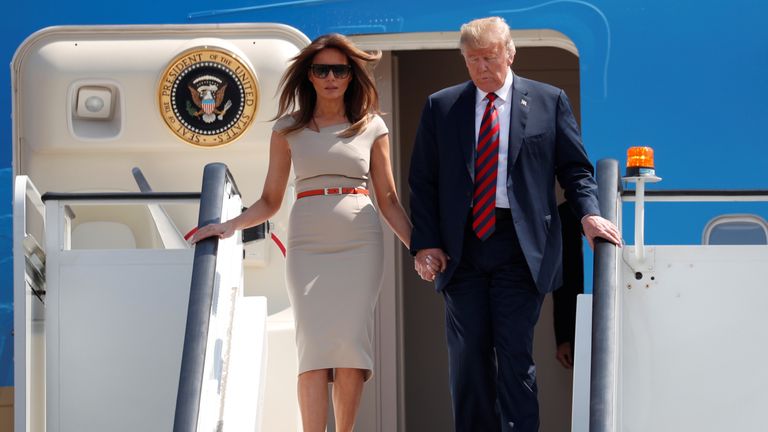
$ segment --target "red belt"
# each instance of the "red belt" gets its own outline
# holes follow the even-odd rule
[[[364,188],[355,188],[336,187],[332,188],[328,188],[309,190],[301,192],[297,194],[297,200],[305,197],[321,195],[330,195],[353,194],[357,194],[368,195],[369,191]]]

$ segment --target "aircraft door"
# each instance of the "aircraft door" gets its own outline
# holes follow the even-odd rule
[[[157,192],[200,190],[200,171],[212,161],[225,163],[238,180],[245,206],[258,200],[268,167],[269,144],[280,78],[292,59],[310,40],[301,32],[286,25],[271,23],[247,24],[82,26],[59,26],[43,29],[29,36],[18,48],[11,64],[13,89],[13,169],[18,178],[14,197],[15,399],[15,431],[45,430],[44,310],[44,211],[40,196],[49,192],[137,192],[137,186],[130,172],[139,166]],[[267,296],[270,347],[263,430],[295,430],[299,423],[295,389],[296,356],[293,340],[293,320],[285,288],[285,260],[268,235],[245,243],[243,270],[246,296]],[[170,220],[183,233],[197,225],[197,213],[184,206],[169,206],[162,212],[120,208],[115,217],[134,234],[129,249],[179,249],[185,244],[173,241],[178,234],[155,224],[146,230],[147,221]],[[285,240],[294,190],[289,183],[281,210],[270,220],[270,233]],[[85,209],[65,232],[75,232],[85,221],[111,221],[113,217]],[[64,249],[80,249],[76,232]],[[42,419],[38,429],[34,419]],[[40,400],[34,399],[39,387]]]

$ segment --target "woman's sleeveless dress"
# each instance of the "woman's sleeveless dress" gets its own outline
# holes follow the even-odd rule
[[[290,213],[287,246],[287,288],[295,319],[300,374],[309,370],[343,368],[357,368],[366,370],[365,379],[371,378],[373,366],[373,339],[374,310],[379,292],[382,273],[383,251],[381,227],[377,212],[368,196],[360,194],[311,196],[297,199]],[[296,192],[333,187],[368,188],[372,142],[389,131],[380,116],[373,116],[364,131],[351,138],[339,138],[338,133],[349,127],[348,123],[325,127],[316,132],[307,128],[287,135],[295,176]],[[286,116],[277,121],[273,129],[279,131],[293,123],[292,116]]]

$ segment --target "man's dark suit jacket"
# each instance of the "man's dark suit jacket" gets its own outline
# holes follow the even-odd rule
[[[600,215],[592,164],[588,159],[581,141],[579,129],[566,96],[562,90],[549,85],[515,76],[513,82],[508,159],[507,191],[518,238],[537,288],[542,293],[550,292],[561,285],[561,227],[557,209],[554,182],[556,177],[563,188],[567,199],[579,219],[588,214]],[[461,259],[463,241],[472,203],[475,148],[475,120],[476,86],[470,81],[440,91],[430,96],[423,110],[411,161],[409,181],[411,192],[411,212],[414,225],[411,241],[412,253],[424,248],[442,248],[450,257],[446,271],[437,276],[436,289],[441,291],[450,280]]]

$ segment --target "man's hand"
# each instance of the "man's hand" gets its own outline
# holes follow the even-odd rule
[[[573,354],[572,347],[570,342],[563,342],[557,346],[556,358],[564,368],[569,369],[573,369]]]
[[[596,215],[588,215],[583,218],[582,221],[583,230],[591,248],[594,249],[594,241],[597,237],[602,238],[620,247],[622,246],[622,241],[620,233],[617,227],[613,223],[606,219]]]
[[[430,248],[428,249],[422,249],[417,252],[414,261],[414,265],[415,269],[422,279],[428,281],[434,281],[437,274],[445,270],[449,257],[439,248]]]

